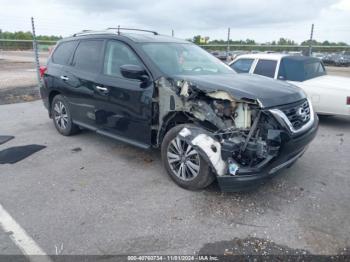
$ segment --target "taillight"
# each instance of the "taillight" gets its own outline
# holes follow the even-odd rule
[[[350,97],[348,96],[346,101],[347,103],[345,104],[350,105]]]
[[[41,79],[44,75],[47,69],[47,67],[45,66],[40,66],[39,70],[40,74]]]

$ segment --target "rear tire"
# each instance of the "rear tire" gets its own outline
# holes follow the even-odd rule
[[[51,106],[51,114],[54,124],[56,128],[59,133],[65,136],[69,136],[75,134],[80,130],[78,126],[74,124],[72,119],[71,114],[67,100],[61,95],[56,95],[53,99]]]
[[[185,141],[178,137],[179,132],[185,127],[190,125],[183,124],[174,127],[167,132],[162,142],[161,149],[161,153],[163,164],[172,180],[181,187],[192,190],[199,190],[207,187],[216,179],[208,163],[202,158],[198,152]]]

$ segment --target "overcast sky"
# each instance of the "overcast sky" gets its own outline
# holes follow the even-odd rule
[[[320,41],[328,40],[337,42],[342,41],[350,43],[350,0],[204,0],[77,0],[0,0],[0,29],[7,31],[30,30],[30,17],[34,16],[37,27],[37,34],[50,34],[67,36],[83,29],[102,29],[119,25],[123,27],[132,27],[152,29],[164,34],[170,34],[173,28],[176,36],[180,38],[189,38],[196,35],[208,36],[212,39],[226,39],[227,27],[231,27],[231,39],[235,40],[249,38],[261,42],[276,40],[280,37],[288,38],[300,42],[309,37],[311,24],[315,24],[314,38]]]

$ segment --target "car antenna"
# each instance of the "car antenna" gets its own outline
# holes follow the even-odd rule
[[[118,25],[117,30],[118,35],[120,35],[120,25]]]

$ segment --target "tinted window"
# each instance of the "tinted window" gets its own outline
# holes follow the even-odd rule
[[[99,64],[101,52],[103,45],[103,41],[101,40],[86,40],[80,42],[74,55],[73,62],[73,66],[79,69],[90,72],[98,72],[99,70]]]
[[[133,50],[132,50],[126,45],[120,42],[116,41],[109,41],[107,44],[105,55],[104,64],[104,74],[114,76],[122,77],[120,70],[120,66],[128,64],[129,65],[136,65],[143,66],[142,64],[136,55]]]
[[[282,58],[278,75],[278,78],[283,80],[298,81],[302,81],[326,74],[325,68],[319,59],[312,58],[300,60],[298,60],[291,58]]]
[[[277,61],[273,60],[267,60],[259,59],[259,60],[254,70],[254,74],[262,75],[265,76],[273,78],[274,77]]]
[[[235,70],[236,72],[241,73],[248,73],[254,60],[255,59],[240,59],[238,60],[232,64],[231,63],[231,68]]]
[[[71,41],[69,42],[64,42],[60,44],[56,47],[52,56],[52,61],[55,63],[59,64],[64,65],[68,64],[69,60],[76,45],[76,41]]]

